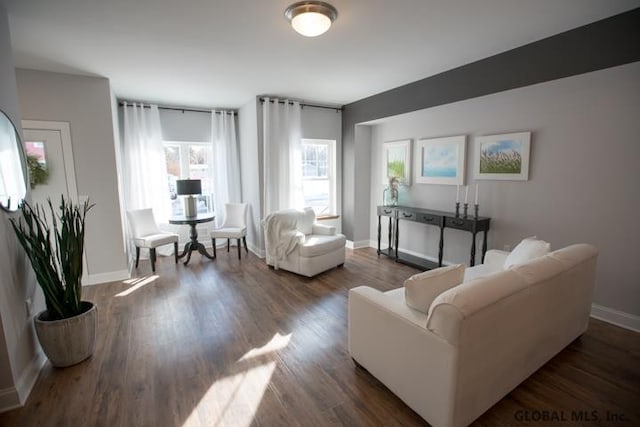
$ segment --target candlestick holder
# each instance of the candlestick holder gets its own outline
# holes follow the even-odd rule
[[[464,203],[463,208],[463,214],[464,218],[467,218],[468,214],[468,203]]]
[[[474,207],[474,218],[477,219],[478,217],[479,208],[479,204],[475,204]]]
[[[460,202],[456,202],[455,212],[455,216],[458,217],[459,217]]]

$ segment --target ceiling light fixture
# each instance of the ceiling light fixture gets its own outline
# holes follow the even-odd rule
[[[313,37],[318,36],[326,32],[337,17],[338,13],[335,7],[323,1],[303,1],[292,4],[285,11],[285,16],[290,22],[295,31],[304,36],[309,37]]]

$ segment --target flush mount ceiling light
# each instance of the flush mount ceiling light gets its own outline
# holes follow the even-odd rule
[[[285,16],[290,22],[295,31],[306,37],[313,37],[318,36],[326,32],[330,27],[332,23],[337,17],[337,9],[333,6],[325,2],[319,1],[303,1],[292,4],[285,11]]]

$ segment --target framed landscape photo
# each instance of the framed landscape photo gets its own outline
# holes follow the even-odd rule
[[[383,161],[383,182],[386,183],[390,177],[397,177],[401,184],[406,185],[410,185],[411,146],[411,139],[405,139],[407,140],[402,140],[387,142],[383,143],[382,159]]]
[[[475,147],[474,174],[476,179],[493,180],[520,180],[524,181],[528,180],[529,170],[531,132],[522,132],[516,133],[476,137]]]
[[[466,135],[459,136],[425,139],[419,140],[417,144],[417,153],[415,157],[415,182],[429,184],[464,185],[465,167],[466,143]]]

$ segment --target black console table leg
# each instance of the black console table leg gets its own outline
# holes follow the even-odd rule
[[[485,256],[487,251],[487,241],[488,231],[486,230],[485,229],[484,233],[482,249],[482,263],[484,263]]]
[[[470,265],[472,268],[475,264],[476,244],[476,234],[478,234],[474,231],[473,233],[472,231],[472,241],[471,250]]]
[[[442,267],[443,254],[444,242],[444,227],[445,226],[441,225],[440,230],[439,250],[438,257],[438,267]]]
[[[399,219],[396,218],[395,223],[395,230],[394,228],[395,234],[395,258],[397,261],[398,257],[399,235]]]
[[[391,217],[389,217],[388,230],[388,253],[390,256],[392,251],[393,245],[393,236],[392,227],[393,221]]]
[[[377,255],[380,256],[381,246],[381,217],[382,216],[378,215],[377,235]]]

